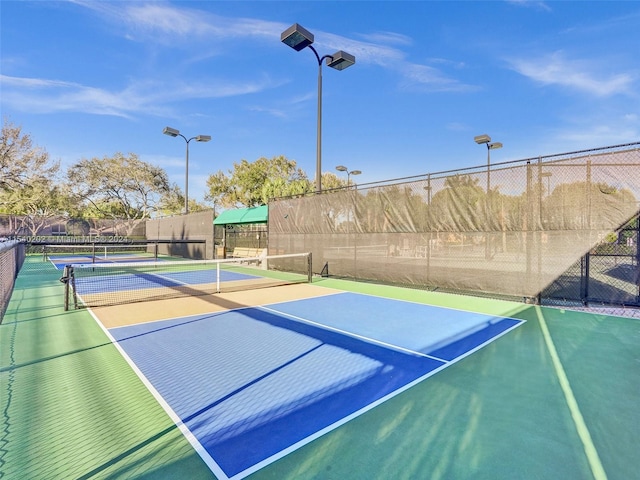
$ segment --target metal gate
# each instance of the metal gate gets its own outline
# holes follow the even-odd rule
[[[258,249],[267,248],[268,244],[268,232],[266,224],[230,224],[225,226],[224,236],[224,243],[228,254],[231,254],[236,247],[256,248]]]
[[[610,234],[542,292],[540,301],[544,304],[556,304],[562,302],[578,302],[584,305],[596,304],[640,307],[640,214],[615,233]]]

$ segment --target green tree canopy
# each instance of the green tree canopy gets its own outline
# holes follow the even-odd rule
[[[52,161],[45,149],[34,146],[30,134],[22,134],[22,127],[13,124],[5,119],[3,123],[0,141],[0,190],[5,191],[18,189],[28,186],[32,181],[42,179],[53,179],[58,173],[60,166],[59,161]]]
[[[167,175],[163,169],[140,160],[136,154],[131,153],[127,156],[117,152],[113,157],[83,159],[70,167],[67,172],[70,187],[73,193],[85,206],[84,217],[108,218],[122,220],[129,234],[140,221],[150,217],[162,207],[163,201],[167,204],[167,197],[176,191],[170,187]]]
[[[11,123],[5,119],[3,124],[0,142],[0,212],[16,216],[15,230],[24,229],[34,235],[53,218],[58,217],[66,212],[70,206],[70,198],[59,184],[57,177],[60,167],[60,162],[51,160],[45,149],[34,146],[30,135],[22,133],[22,128]]]
[[[304,171],[298,168],[296,162],[283,156],[278,156],[270,159],[262,157],[253,162],[243,160],[234,163],[234,168],[228,171],[228,175],[221,171],[211,175],[207,180],[208,193],[205,198],[225,208],[244,207],[253,207],[269,203],[268,199],[303,194],[314,190]]]

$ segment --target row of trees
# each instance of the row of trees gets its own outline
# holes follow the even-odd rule
[[[124,226],[128,235],[141,222],[151,217],[179,214],[184,206],[184,192],[175,184],[171,184],[163,168],[142,161],[134,152],[127,155],[118,152],[110,157],[82,159],[63,170],[58,160],[53,160],[45,149],[35,146],[29,134],[23,133],[22,128],[4,119],[0,143],[0,214],[20,216],[24,227],[34,235],[54,217],[81,218],[118,220]],[[302,194],[313,191],[313,184],[293,160],[280,156],[271,159],[261,158],[252,163],[241,159],[226,173],[220,171],[210,176],[207,182],[208,190],[204,201],[223,208],[251,207],[267,203],[271,198]],[[338,188],[346,184],[335,175],[326,172],[323,176],[324,188]],[[207,204],[190,199],[189,209],[193,212],[209,208]]]
[[[337,210],[328,217],[346,225],[357,222],[351,211],[356,202],[360,225],[350,225],[349,230],[394,231],[506,231],[524,229],[559,229],[610,228],[612,219],[624,221],[637,210],[637,200],[631,191],[596,181],[582,181],[570,170],[565,181],[548,192],[541,177],[531,183],[528,191],[510,195],[502,193],[496,183],[489,193],[481,186],[479,176],[457,175],[427,183],[423,181],[404,186],[347,191],[356,196],[343,211]],[[81,159],[63,171],[59,161],[52,160],[44,149],[34,146],[30,136],[19,127],[4,121],[0,143],[0,214],[21,216],[23,226],[35,235],[51,218],[84,219],[106,219],[120,222],[128,235],[143,221],[149,218],[181,213],[185,199],[179,187],[169,182],[167,173],[163,169],[140,160],[136,154],[115,153],[112,157]],[[270,199],[302,195],[314,191],[314,185],[293,160],[278,156],[270,159],[260,158],[252,163],[242,159],[225,173],[220,171],[208,177],[205,201],[219,208],[252,207],[268,203]],[[333,173],[323,173],[324,190],[338,189],[347,185]],[[494,172],[507,184],[527,173],[526,172]],[[208,208],[207,204],[190,200],[189,210],[193,212]],[[553,178],[560,178],[562,171],[558,170]],[[318,212],[318,218],[325,218],[324,212]]]
[[[343,190],[341,194],[318,199],[312,198],[305,202],[282,202],[280,217],[290,218],[285,209],[294,209],[296,222],[285,222],[294,233],[320,232],[325,233],[408,233],[445,232],[477,234],[499,232],[616,230],[638,212],[638,201],[631,190],[599,182],[570,178],[549,191],[541,180],[510,194],[502,193],[498,184],[488,192],[480,185],[480,176],[454,175],[435,181],[420,180],[399,185],[387,185],[369,188]],[[573,167],[567,174],[576,175],[578,171]],[[510,176],[515,179],[517,173],[525,175],[526,171],[522,170]]]

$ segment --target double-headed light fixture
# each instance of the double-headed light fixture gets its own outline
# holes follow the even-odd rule
[[[198,142],[207,142],[211,140],[211,136],[207,135],[199,135],[192,137],[188,139],[183,135],[176,129],[167,126],[163,130],[163,134],[173,137],[181,137],[185,140],[186,144],[186,163],[185,186],[185,194],[184,213],[188,215],[188,185],[189,163],[189,144],[192,139]]]
[[[498,149],[503,147],[503,144],[499,142],[491,142],[491,138],[488,134],[483,134],[474,137],[474,141],[478,144],[486,144],[487,148],[487,192],[491,191],[490,190],[490,151],[494,149]]]
[[[339,166],[336,166],[336,170],[342,172],[346,172],[347,174],[347,186],[351,185],[350,184],[350,176],[353,175],[359,175],[363,172],[359,170],[350,170],[345,166],[341,165],[337,165]]]
[[[320,193],[322,189],[321,176],[321,158],[322,154],[321,143],[322,105],[322,64],[325,59],[327,66],[337,70],[344,70],[355,63],[355,56],[341,50],[331,55],[325,55],[321,57],[312,45],[314,41],[314,35],[296,23],[281,33],[281,41],[295,50],[298,51],[308,47],[312,50],[316,57],[318,62],[318,95],[317,118],[317,137],[316,160],[316,192]]]

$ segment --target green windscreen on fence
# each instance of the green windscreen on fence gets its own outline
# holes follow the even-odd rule
[[[330,191],[308,197],[275,200],[269,204],[269,251],[313,251],[313,272],[389,283],[456,290],[481,292],[529,299],[535,297],[586,253],[603,242],[620,242],[616,231],[640,212],[640,143],[624,146],[506,163],[480,168],[433,174],[394,183]]]

